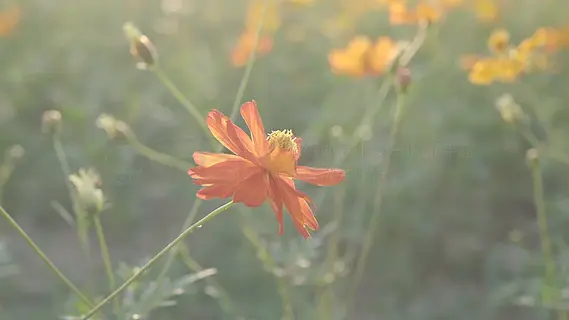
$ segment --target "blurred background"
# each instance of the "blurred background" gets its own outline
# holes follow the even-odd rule
[[[493,29],[506,28],[515,44],[545,26],[558,27],[569,24],[569,3],[561,0],[465,0],[428,27],[421,47],[408,65],[413,80],[406,93],[405,113],[394,148],[388,150],[396,93],[391,90],[383,100],[377,95],[387,74],[358,77],[332,73],[328,57],[332,50],[343,48],[357,35],[390,37],[395,41],[411,41],[417,36],[417,24],[394,25],[384,1],[344,0],[283,0],[267,10],[260,41],[265,45],[258,53],[240,102],[256,99],[267,130],[291,128],[304,141],[300,164],[318,167],[341,167],[348,177],[340,186],[321,188],[299,183],[299,188],[316,200],[315,213],[321,227],[309,241],[302,239],[286,216],[285,234],[279,237],[277,222],[268,205],[248,210],[231,209],[187,237],[183,254],[175,260],[159,289],[154,281],[165,263],[161,261],[120,296],[125,319],[282,319],[289,307],[298,319],[438,319],[554,319],[547,308],[539,307],[544,262],[532,191],[532,172],[526,163],[526,151],[533,146],[495,106],[497,98],[509,93],[530,121],[524,127],[558,158],[539,157],[559,288],[565,288],[568,271],[569,189],[567,160],[569,126],[568,55],[561,49],[556,55],[552,70],[531,73],[511,82],[480,86],[470,83],[468,73],[460,64],[465,55],[488,55],[487,40]],[[177,235],[194,202],[197,189],[184,169],[194,151],[212,149],[200,126],[154,72],[138,69],[122,29],[125,22],[132,21],[156,46],[161,70],[204,115],[214,107],[230,115],[252,47],[263,1],[227,0],[123,0],[75,1],[3,0],[0,6],[0,149],[5,155],[0,172],[0,203],[59,268],[95,301],[110,293],[93,223],[87,227],[90,257],[86,257],[77,229],[67,176],[88,167],[97,170],[106,204],[100,216],[118,285]],[[72,319],[90,309],[79,302],[9,224],[0,222],[0,319]],[[386,154],[393,154],[375,237],[356,296],[349,297],[356,263],[370,225]],[[60,120],[41,120],[47,110],[57,110],[62,114],[60,135],[48,134]],[[198,209],[197,218],[221,205],[222,201],[207,201]],[[176,157],[181,165],[167,166],[156,152]],[[361,120],[368,110],[377,109],[372,119]],[[355,302],[351,314],[344,314],[351,298]],[[129,138],[121,136],[121,128],[129,132]],[[112,302],[103,309],[111,315]]]

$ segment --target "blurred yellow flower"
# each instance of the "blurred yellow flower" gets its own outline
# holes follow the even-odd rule
[[[384,72],[391,64],[398,52],[398,47],[396,43],[388,37],[380,37],[375,43],[367,37],[363,36],[359,36],[351,40],[345,48],[331,51],[328,57],[329,64],[333,72],[337,74],[341,74],[358,77],[371,74],[378,75]]]
[[[405,24],[415,24],[421,21],[435,22],[440,20],[444,13],[446,8],[441,4],[437,4],[424,0],[419,2],[414,8],[410,9],[404,1],[399,0],[393,1],[388,2],[389,7],[388,7],[390,23],[394,25]]]
[[[510,35],[508,31],[504,29],[495,29],[492,33],[488,39],[488,46],[491,51],[498,54],[502,54],[507,51],[510,43]]]
[[[21,15],[21,11],[19,6],[13,6],[4,11],[0,11],[0,37],[5,37],[10,35],[13,31],[20,21]]]
[[[470,71],[469,75],[469,79],[473,84],[484,85],[488,85],[496,81],[501,82],[513,82],[523,73],[528,73],[537,70],[544,70],[549,69],[552,65],[548,56],[542,49],[546,46],[548,37],[548,30],[541,28],[531,36],[523,40],[516,46],[511,45],[510,40],[510,36],[507,30],[501,29],[494,30],[489,37],[487,42],[489,49],[493,55],[488,57],[480,57],[471,55],[463,57],[461,61],[462,67]]]

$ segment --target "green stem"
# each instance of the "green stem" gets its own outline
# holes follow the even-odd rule
[[[58,135],[53,135],[53,147],[65,179],[65,183],[72,203],[73,210],[75,214],[75,225],[78,239],[82,249],[87,259],[87,265],[92,266],[89,237],[88,232],[87,215],[80,205],[75,191],[69,179],[71,172],[64,149],[63,145]]]
[[[241,101],[250,78],[251,73],[256,59],[256,50],[252,50],[251,54],[249,55],[244,74],[241,80],[232,108],[230,115],[230,119],[234,120],[237,115]],[[273,0],[264,0],[263,8],[260,21],[257,27],[255,38],[253,42],[253,48],[257,48],[261,33],[262,33],[265,17],[269,3]]]
[[[544,284],[542,287],[542,294],[543,304],[547,306],[558,303],[560,293],[556,285],[556,278],[557,280],[555,261],[553,253],[552,242],[548,226],[547,215],[545,204],[543,184],[541,169],[538,158],[530,159],[530,164],[532,172],[533,188],[533,195],[537,216],[537,220],[541,242],[541,248],[545,264],[544,279]],[[568,320],[568,315],[564,309],[558,307],[557,311],[559,320]]]
[[[30,237],[11,216],[1,205],[0,207],[0,213],[28,244],[34,251],[48,266],[58,277],[61,281],[65,283],[82,301],[90,307],[93,307],[93,304],[87,296],[82,293],[56,266]]]
[[[85,315],[81,320],[86,320],[90,318],[101,308],[112,299],[114,298],[123,291],[131,284],[141,276],[154,264],[162,257],[173,249],[179,243],[195,230],[219,214],[233,206],[233,202],[231,201],[214,210],[198,221],[186,229],[181,233],[143,266],[132,276],[105,298]]]
[[[367,260],[371,248],[374,242],[376,233],[378,228],[383,197],[387,184],[387,178],[390,167],[393,150],[398,132],[401,125],[404,108],[404,93],[398,92],[394,118],[394,122],[391,129],[388,140],[387,156],[382,161],[380,168],[380,179],[374,200],[373,212],[360,254],[356,264],[351,288],[349,292],[346,313],[349,317],[358,287],[362,279],[364,273]]]
[[[156,162],[165,166],[180,170],[185,172],[189,170],[193,165],[191,163],[180,160],[167,154],[162,153],[155,150],[149,147],[142,143],[137,139],[136,135],[130,132],[126,136],[127,140],[136,151],[145,157],[152,161]]]
[[[174,96],[185,108],[188,112],[197,122],[200,126],[207,137],[211,136],[210,135],[204,118],[196,107],[178,88],[170,79],[158,65],[151,69],[154,73],[165,86]]]
[[[108,280],[109,289],[114,290],[116,286],[112,264],[108,249],[108,248],[100,217],[98,212],[94,218],[94,222],[97,235],[101,252],[101,256],[103,260]],[[118,299],[114,299],[114,312],[118,317],[120,313],[120,307]]]

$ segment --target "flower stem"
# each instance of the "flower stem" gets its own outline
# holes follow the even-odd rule
[[[58,135],[53,135],[53,147],[55,152],[63,174],[68,192],[71,199],[73,210],[75,214],[75,226],[79,242],[87,260],[87,265],[92,266],[91,260],[90,243],[88,233],[87,216],[86,214],[79,204],[76,193],[69,179],[71,172],[64,149],[63,145]]]
[[[256,60],[256,50],[252,50],[251,54],[249,55],[244,74],[241,80],[232,108],[230,115],[230,119],[234,120],[237,115],[241,101],[250,78],[254,63]],[[261,33],[262,33],[264,21],[269,3],[274,0],[265,0],[263,4],[263,8],[260,20],[257,28],[255,37],[253,41],[252,48],[257,48]]]
[[[100,218],[98,212],[94,217],[94,222],[97,235],[99,242],[100,249],[105,268],[107,274],[109,289],[114,290],[116,285],[110,256],[108,250],[108,248]],[[114,301],[114,311],[115,315],[119,316],[120,310],[119,300],[115,298]]]
[[[389,136],[387,152],[386,158],[382,160],[380,168],[380,179],[374,200],[372,217],[369,223],[369,227],[364,240],[363,246],[356,264],[351,288],[349,292],[346,311],[346,315],[349,316],[354,302],[358,287],[361,282],[370,250],[374,242],[379,222],[382,202],[387,183],[387,178],[390,167],[392,155],[392,151],[395,145],[395,141],[401,124],[404,108],[404,93],[398,92],[393,124]]]
[[[158,78],[164,85],[172,94],[185,108],[188,112],[198,123],[206,135],[209,136],[209,131],[203,117],[199,111],[196,107],[181,91],[170,79],[162,69],[160,66],[156,65],[155,67],[151,69]]]
[[[63,282],[86,304],[90,307],[93,307],[93,304],[88,297],[81,292],[55,265],[39,247],[11,216],[0,204],[0,213],[8,222],[19,234],[28,244],[35,252],[48,266],[59,278]]]
[[[530,162],[532,174],[533,186],[533,195],[537,216],[537,220],[541,242],[541,248],[545,265],[544,278],[544,283],[542,286],[542,303],[547,306],[557,303],[560,295],[556,285],[557,276],[556,271],[555,260],[553,255],[552,242],[549,231],[545,204],[542,175],[539,161],[537,158]],[[567,312],[561,308],[557,308],[558,320],[568,320]]]
[[[143,266],[132,276],[105,298],[85,315],[81,320],[86,320],[90,318],[101,308],[112,299],[114,298],[128,287],[132,283],[145,273],[146,271],[162,257],[170,251],[186,237],[196,229],[202,226],[202,225],[221,213],[233,206],[233,201],[230,201],[214,210],[198,221],[186,229],[181,233]]]
[[[162,165],[183,171],[188,171],[192,166],[192,164],[178,159],[174,157],[167,154],[162,153],[151,148],[140,142],[134,133],[129,132],[126,137],[131,146],[142,155],[150,160],[158,163]]]

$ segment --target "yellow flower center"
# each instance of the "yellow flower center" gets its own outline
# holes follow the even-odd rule
[[[292,152],[296,154],[298,152],[298,148],[296,143],[295,138],[291,130],[277,130],[272,132],[268,135],[267,139],[269,142],[270,148],[272,149],[278,146],[282,151],[288,151]]]

